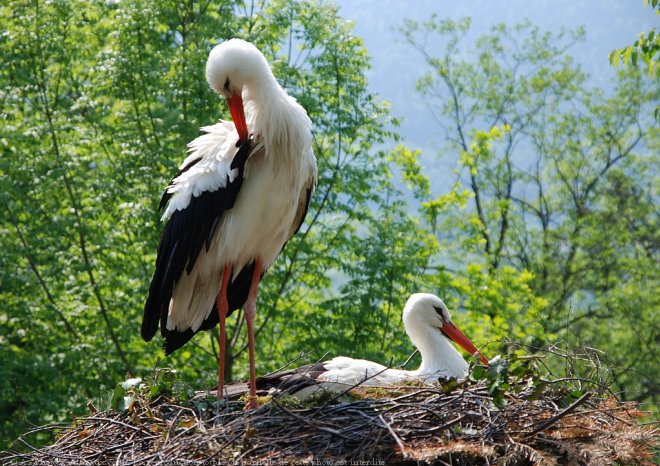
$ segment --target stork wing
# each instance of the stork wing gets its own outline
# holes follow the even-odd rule
[[[301,194],[289,237],[290,238],[299,231],[306,216],[309,208],[311,198],[316,188],[317,180],[317,169],[312,150],[310,147],[308,155],[306,153],[306,160],[311,161],[308,166],[308,176],[306,182],[303,187],[303,191]]]
[[[252,141],[247,141],[240,146],[233,157],[225,159],[209,157],[199,147],[184,163],[180,171],[170,184],[160,203],[161,208],[167,207],[164,217],[169,219],[162,234],[157,254],[156,267],[145,306],[141,331],[143,337],[147,342],[153,338],[160,322],[162,334],[169,340],[165,348],[168,353],[179,347],[193,335],[192,330],[188,337],[185,332],[167,331],[166,324],[168,310],[173,288],[185,270],[190,273],[203,247],[208,249],[211,240],[225,212],[233,208],[244,178],[245,164],[252,151]],[[233,282],[228,291],[230,310],[240,308],[248,295],[249,286],[243,287],[242,280]],[[210,171],[205,165],[213,164],[224,168],[224,179],[216,172]],[[185,182],[196,174],[196,183]],[[204,322],[203,328],[212,328],[211,322]],[[240,276],[250,276],[248,270]]]
[[[289,238],[293,237],[300,229],[308,211],[310,202],[314,189],[314,184],[305,186],[304,190],[305,190],[304,194],[301,196],[297,211],[294,220]]]

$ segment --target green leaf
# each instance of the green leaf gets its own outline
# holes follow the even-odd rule
[[[620,49],[614,49],[610,54],[610,63],[616,68],[618,67],[621,54],[622,50]]]
[[[624,49],[623,58],[623,65],[628,64],[628,63],[630,60],[633,50],[633,48],[632,47],[628,47]]]

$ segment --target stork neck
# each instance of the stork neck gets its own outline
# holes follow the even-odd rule
[[[268,79],[266,78],[257,86],[247,87],[247,99],[246,105],[250,118],[259,129],[272,126],[283,125],[282,118],[277,118],[278,115],[283,116],[282,114],[287,112],[288,95],[280,86],[272,75]]]
[[[265,107],[272,103],[271,101],[275,98],[287,95],[275,78],[267,64],[263,64],[267,67],[251,78],[245,85],[245,90],[247,91],[244,95],[248,101],[253,101],[260,107]]]
[[[271,73],[267,78],[265,77],[256,85],[247,88],[246,101],[246,112],[249,117],[248,125],[256,136],[264,140],[267,158],[272,153],[277,153],[279,157],[298,157],[304,153],[305,148],[311,146],[311,122],[304,109],[282,89]]]
[[[406,328],[407,332],[413,343],[419,350],[422,358],[422,362],[418,370],[416,371],[418,375],[424,375],[438,377],[461,377],[465,375],[468,369],[468,365],[461,355],[452,345],[449,341],[438,329],[422,325],[418,325],[411,328]]]

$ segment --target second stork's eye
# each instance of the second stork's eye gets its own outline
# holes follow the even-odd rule
[[[434,309],[436,313],[442,317],[444,317],[443,315],[443,311],[442,307],[438,306],[434,306]]]

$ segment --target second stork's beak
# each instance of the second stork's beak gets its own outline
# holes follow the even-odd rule
[[[455,342],[465,350],[472,356],[478,354],[480,359],[482,363],[488,365],[488,360],[463,333],[463,332],[451,322],[445,322],[443,326],[439,329],[449,338]]]
[[[227,97],[227,101],[231,115],[239,136],[239,144],[248,141],[248,131],[245,116],[242,98],[240,94],[233,94],[229,97]]]

